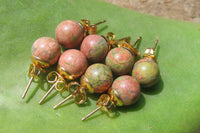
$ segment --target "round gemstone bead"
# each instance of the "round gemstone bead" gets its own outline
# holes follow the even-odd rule
[[[78,50],[74,49],[70,49],[70,50],[65,51],[61,56],[58,63],[59,66],[64,69],[64,71],[68,73],[70,75],[78,75],[75,77],[81,76],[85,71],[87,67],[87,60],[83,53]]]
[[[56,38],[59,44],[61,44],[63,47],[68,48],[76,48],[80,45],[82,40],[83,40],[84,34],[84,30],[83,26],[79,23],[75,21],[71,20],[67,20],[62,22],[57,26],[55,33]]]
[[[99,35],[88,35],[83,41],[81,45],[81,48],[80,49],[83,54],[87,57],[88,61],[93,62],[100,62],[104,59],[107,54],[109,50],[108,44],[106,40],[103,36]]]
[[[136,78],[142,87],[149,87],[153,85],[158,81],[159,77],[159,69],[157,64],[153,59],[149,58],[144,58],[142,59],[141,59],[135,63],[132,73],[132,76]]]
[[[116,104],[117,106],[130,105],[136,102],[140,95],[140,86],[137,80],[131,76],[125,75],[123,76],[121,76],[114,80],[113,84],[112,85],[112,89],[111,87],[110,93],[111,97],[115,97],[113,98],[117,101]]]
[[[131,53],[132,52],[130,52],[126,49],[122,47],[118,48],[115,48],[109,51],[108,56],[107,54],[106,59],[105,61],[106,65],[110,67],[112,71],[115,75],[124,75],[128,73],[132,70],[134,62],[135,55],[134,57]]]
[[[60,47],[58,43],[55,39],[48,37],[42,37],[38,39],[33,43],[33,44],[31,52],[32,52],[32,56],[38,58],[42,61],[49,63],[51,65],[55,64],[60,56],[61,52],[61,51]]]
[[[97,63],[95,64],[94,64],[88,67],[88,68],[85,73],[82,77],[81,80],[81,84],[85,89],[91,93],[102,93],[108,90],[111,85],[113,81],[113,77],[112,72],[110,69],[110,68],[103,64]]]

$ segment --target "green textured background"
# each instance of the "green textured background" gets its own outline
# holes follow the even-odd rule
[[[31,133],[46,132],[113,132],[162,133],[189,133],[198,132],[200,128],[200,69],[200,24],[163,19],[142,14],[126,9],[121,8],[98,0],[46,0],[42,1],[30,0],[0,0],[0,76],[0,133],[25,132]],[[88,18],[93,23],[106,19],[107,22],[98,27],[100,34],[105,34],[109,31],[114,32],[118,38],[131,35],[133,42],[138,36],[142,36],[143,40],[139,48],[142,54],[147,47],[152,47],[157,37],[160,41],[157,53],[158,64],[160,68],[161,76],[160,82],[150,90],[142,90],[142,96],[136,105],[117,109],[118,111],[116,117],[109,117],[105,112],[100,111],[83,123],[80,119],[85,115],[94,109],[96,105],[97,96],[89,96],[89,102],[84,106],[79,106],[70,101],[63,107],[53,111],[52,107],[62,99],[59,94],[54,93],[43,105],[38,105],[38,102],[42,97],[49,86],[42,80],[38,81],[40,83],[33,83],[25,99],[21,100],[21,96],[28,82],[27,74],[29,66],[31,62],[30,58],[31,54],[30,50],[33,43],[37,38],[44,36],[54,37],[54,32],[56,27],[61,21],[69,19],[78,21],[84,18]]]

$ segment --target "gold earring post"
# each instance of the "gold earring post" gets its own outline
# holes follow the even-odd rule
[[[127,37],[125,37],[120,39],[114,40],[119,42],[120,41],[126,40],[130,40],[131,37],[129,36]]]
[[[57,82],[56,83],[52,85],[52,86],[48,91],[39,102],[40,105],[52,91],[55,87]]]
[[[89,117],[96,112],[102,108],[102,106],[100,106],[94,110],[87,115],[81,119],[83,121]]]
[[[156,48],[159,41],[160,40],[156,40],[155,44],[153,48],[154,52]]]
[[[53,107],[55,109],[59,107],[61,105],[68,100],[74,96],[72,94],[70,95],[59,103]]]
[[[93,24],[94,25],[98,25],[106,22],[106,20],[102,20],[104,21],[101,21],[97,23]]]
[[[25,90],[22,96],[22,99],[24,99],[29,89],[32,82],[34,78],[32,75],[31,77],[28,84],[27,85]]]
[[[132,47],[133,47],[142,39],[141,35],[134,43]]]

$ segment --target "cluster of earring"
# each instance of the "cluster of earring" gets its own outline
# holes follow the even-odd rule
[[[117,106],[126,106],[134,104],[139,99],[141,91],[140,87],[150,87],[158,81],[159,77],[159,70],[155,56],[155,51],[158,41],[156,41],[154,48],[149,48],[145,50],[142,59],[139,59],[135,64],[135,59],[140,57],[140,53],[138,49],[134,48],[142,39],[140,36],[135,42],[136,43],[131,44],[130,37],[125,37],[117,40],[113,32],[108,32],[106,36],[96,34],[97,32],[97,25],[105,22],[105,20],[95,24],[90,24],[90,20],[81,20],[80,23],[72,20],[67,20],[60,23],[57,27],[55,33],[56,39],[48,37],[41,37],[33,43],[32,50],[32,63],[29,69],[28,75],[30,78],[29,82],[22,96],[24,98],[34,78],[39,79],[41,74],[45,73],[47,68],[50,67],[58,62],[57,71],[50,72],[47,76],[47,82],[53,85],[51,87],[39,102],[40,105],[52,91],[54,89],[60,92],[64,92],[66,90],[70,92],[69,96],[53,107],[55,109],[68,100],[68,99],[73,98],[76,104],[83,104],[87,99],[87,93],[103,93],[97,102],[98,107],[86,116],[81,119],[84,120],[100,109],[108,111]],[[68,49],[61,54],[61,50],[60,45],[66,49]],[[75,79],[80,79],[80,82],[75,81]],[[128,75],[132,72],[132,75]]]

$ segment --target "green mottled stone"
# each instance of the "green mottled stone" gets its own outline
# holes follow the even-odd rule
[[[157,64],[153,59],[149,58],[144,58],[142,59],[141,59],[135,63],[132,73],[132,76],[136,78],[142,87],[150,87],[156,83],[158,81],[159,77],[159,69]]]
[[[86,70],[84,77],[85,76],[89,82],[90,85],[92,86],[94,94],[95,93],[101,93],[106,91],[111,85],[113,80],[113,76],[111,71],[110,68],[103,64],[97,63],[92,65]]]

